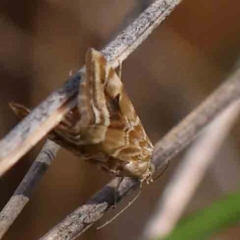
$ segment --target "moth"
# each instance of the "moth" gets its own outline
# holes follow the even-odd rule
[[[97,164],[107,171],[117,176],[128,176],[136,178],[143,182],[148,182],[152,179],[153,168],[150,160],[153,152],[153,146],[145,131],[141,122],[128,96],[125,91],[120,78],[101,53],[91,48],[87,51],[85,73],[83,73],[79,88],[78,103],[49,134],[49,138],[57,143],[61,146],[69,150],[81,158]],[[21,105],[13,103],[11,107],[17,115],[23,118],[31,111]]]

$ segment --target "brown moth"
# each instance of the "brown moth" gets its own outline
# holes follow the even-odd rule
[[[151,180],[153,170],[150,162],[153,150],[153,145],[146,134],[141,122],[133,106],[124,89],[122,82],[112,67],[107,62],[104,56],[99,52],[93,49],[89,49],[86,55],[86,70],[82,77],[80,84],[78,99],[78,105],[67,114],[59,125],[54,128],[49,134],[49,138],[65,148],[69,150],[83,159],[99,164],[104,169],[117,176],[128,176],[137,178],[142,182]],[[15,113],[21,117],[27,116],[29,110],[18,104],[10,104]]]

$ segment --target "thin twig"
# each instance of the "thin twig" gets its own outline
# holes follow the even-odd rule
[[[64,115],[77,104],[76,100],[76,96],[78,92],[79,82],[81,79],[81,72],[85,70],[82,68],[77,74],[71,77],[63,87],[54,92],[43,102],[37,107],[0,142],[0,176],[10,168],[29,150],[40,140],[54,127],[61,121],[63,115]],[[148,7],[142,14],[113,41],[105,47],[102,51],[108,61],[115,69],[121,62],[125,60],[129,54],[133,52],[167,16],[171,13],[175,6],[179,4],[182,0],[156,0],[153,4]]]
[[[56,155],[58,149],[58,145],[53,142],[48,140],[45,144],[42,150],[33,163],[31,167],[16,190],[13,195],[3,209],[0,214],[0,240],[21,212],[25,206],[28,202],[32,191],[41,179],[47,170]]]
[[[218,88],[198,107],[183,120],[178,126],[174,128],[161,140],[156,145],[152,159],[157,171],[166,165],[165,164],[190,143],[205,126],[230,104],[237,100],[240,96],[240,69],[238,69],[227,81]],[[114,202],[115,191],[114,186],[116,186],[117,179],[115,179],[106,186],[90,199],[85,205],[81,206],[68,216],[45,235],[41,240],[73,239],[74,239],[85,231],[94,223],[102,217],[107,210],[111,207]],[[118,192],[119,196],[118,201],[133,189],[137,187],[138,183],[133,179],[129,178],[125,178],[119,188]]]
[[[2,147],[2,151],[0,154],[0,175],[6,171],[13,164],[44,135],[61,120],[62,116],[70,110],[76,103],[74,96],[78,88],[78,82],[80,81],[82,68],[79,72],[68,81],[62,88],[54,92],[23,121],[0,142],[0,147]],[[164,19],[180,1],[167,0],[169,1],[158,0],[153,4],[129,27],[102,51],[108,59],[115,66],[122,62],[134,49],[138,47],[141,43]],[[58,145],[48,140],[27,174],[10,200],[0,214],[0,238],[1,238],[23,209],[26,204],[29,200],[29,195],[46,171],[50,163],[49,157],[53,158],[59,148]],[[39,126],[42,129],[39,131]]]
[[[240,111],[240,100],[232,104],[215,119],[209,125],[202,134],[192,146],[186,154],[183,160],[175,173],[173,178],[165,189],[153,216],[147,225],[143,235],[143,239],[152,239],[163,238],[170,233],[180,218],[191,199],[197,187],[203,178],[205,173],[219,151],[224,141],[228,135],[239,115]]]

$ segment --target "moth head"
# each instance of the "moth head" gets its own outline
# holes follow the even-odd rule
[[[155,166],[150,162],[152,161],[149,161],[148,167],[142,176],[143,177],[139,180],[142,182],[146,182],[148,184],[151,182],[153,182],[153,178],[152,177],[155,170]]]
[[[137,178],[142,182],[146,182],[148,183],[152,181],[152,177],[154,170],[155,169],[153,164],[151,163],[150,158],[146,161],[146,158],[145,161],[141,160],[137,161],[131,161],[124,166],[124,170],[123,170],[125,175]]]

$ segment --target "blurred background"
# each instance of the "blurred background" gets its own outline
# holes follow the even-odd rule
[[[150,138],[155,143],[208,95],[232,72],[239,57],[240,43],[240,27],[239,23],[240,1],[218,0],[198,1],[184,0],[173,12],[133,54],[123,64],[122,79]],[[71,70],[77,70],[83,65],[85,52],[90,47],[100,50],[153,1],[147,0],[85,0],[29,0],[17,1],[1,0],[0,7],[0,131],[1,139],[17,124],[18,120],[7,106],[11,100],[33,108],[55,89],[63,84]],[[62,149],[39,185],[34,191],[30,202],[5,236],[5,240],[20,239],[38,239],[52,227],[78,206],[82,204],[99,189],[110,180],[110,176]],[[112,223],[101,230],[96,232],[96,226],[108,220],[130,201],[133,195],[123,201],[114,211],[110,211],[101,221],[77,239],[137,239],[141,234],[147,221],[151,215],[164,187],[169,180],[181,158],[181,153],[170,166],[167,171],[159,180],[144,188],[140,197],[133,205]],[[239,145],[239,127],[235,127],[205,177],[185,213],[187,215],[205,207],[230,192],[239,189],[240,178]],[[42,146],[42,141],[0,180],[1,199],[0,205],[1,209],[13,193]],[[211,239],[239,239],[240,226],[234,225],[215,234]]]

